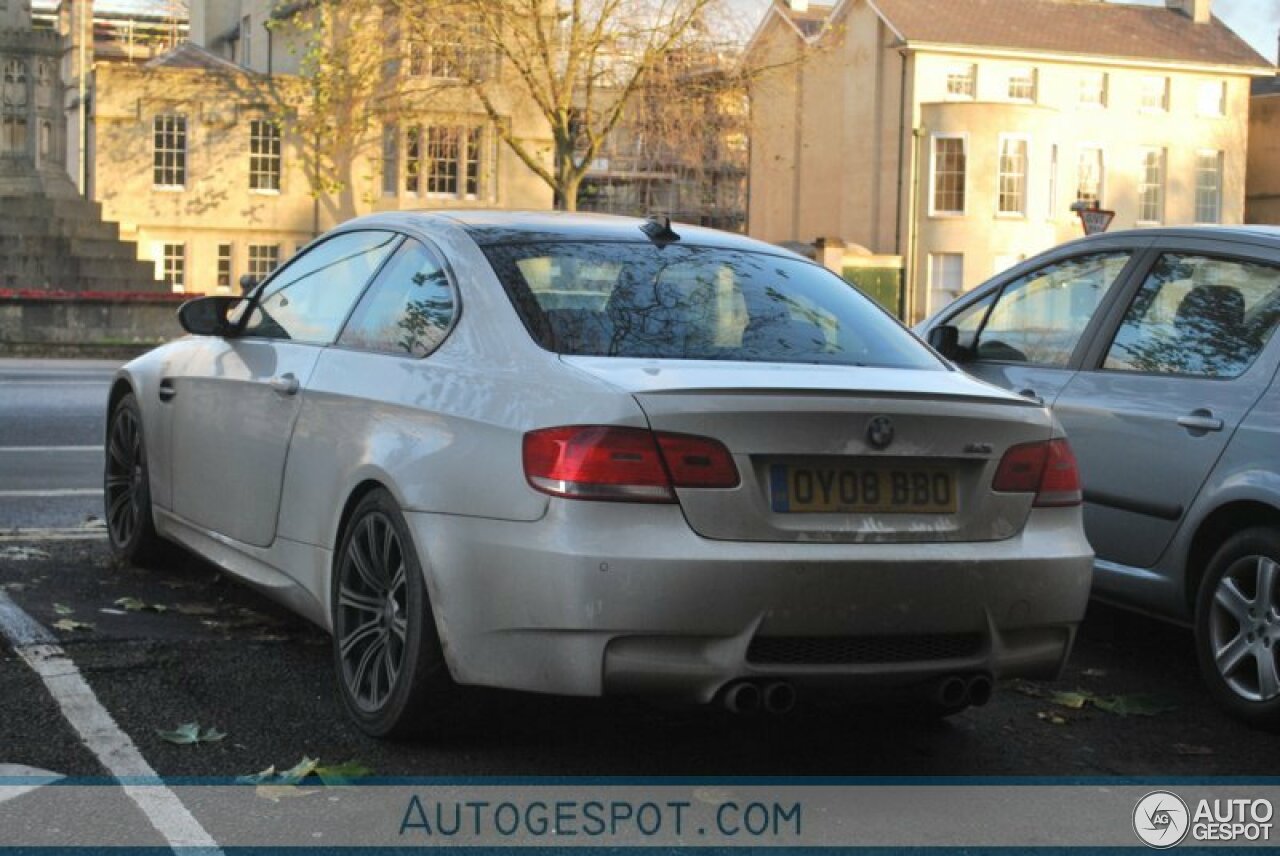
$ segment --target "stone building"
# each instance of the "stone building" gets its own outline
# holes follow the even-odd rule
[[[1249,116],[1249,134],[1245,223],[1280,224],[1280,76],[1256,79],[1253,84]]]
[[[752,89],[749,234],[775,242],[836,235],[878,253],[902,255],[906,283],[898,310],[909,320],[922,318],[1000,270],[1083,231],[1071,206],[1080,201],[1116,211],[1113,229],[1164,223],[1240,223],[1244,217],[1250,79],[1275,73],[1273,67],[1211,13],[1211,0],[1167,0],[1166,6],[1141,6],[1085,0],[843,0],[835,7],[775,3],[748,48],[754,58],[777,67]]]
[[[102,221],[100,206],[82,198],[68,176],[61,62],[65,46],[56,31],[34,28],[28,0],[0,0],[0,289],[20,291],[128,292],[154,290],[150,266],[137,261],[135,245],[120,241],[117,226]]]

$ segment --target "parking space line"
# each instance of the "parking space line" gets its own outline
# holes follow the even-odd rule
[[[103,488],[64,488],[60,489],[28,490],[0,490],[0,499],[21,498],[49,498],[79,496],[97,496],[103,493]]]
[[[0,634],[8,640],[19,657],[37,673],[84,744],[110,774],[119,780],[125,793],[138,807],[170,848],[201,848],[200,853],[220,854],[217,843],[172,791],[163,784],[129,784],[128,779],[158,780],[158,775],[96,697],[74,663],[57,643],[55,637],[0,590]]]
[[[106,528],[65,527],[67,528],[20,528],[9,530],[0,530],[0,543],[7,542],[54,542],[95,540],[107,538]]]
[[[68,453],[103,452],[103,445],[68,445],[66,446],[0,446],[0,453],[41,453],[64,452]]]

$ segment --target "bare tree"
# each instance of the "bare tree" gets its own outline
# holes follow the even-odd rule
[[[666,59],[700,37],[699,25],[713,0],[387,0],[396,8],[410,51],[457,52],[452,60],[445,58],[450,84],[470,91],[510,150],[554,191],[556,208],[575,210],[582,179],[635,96]],[[506,93],[528,99],[546,120],[552,141],[549,154],[535,141],[518,137],[505,119],[502,104]],[[429,78],[423,86],[440,85]]]

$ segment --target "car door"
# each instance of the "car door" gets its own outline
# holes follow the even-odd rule
[[[966,371],[985,380],[1050,405],[1075,372],[1086,334],[1114,287],[1125,280],[1136,266],[1140,251],[1135,245],[1111,245],[1060,255],[1022,272],[1021,268],[998,285],[980,292],[939,323],[955,326],[959,334],[959,362]]]
[[[201,528],[253,546],[268,546],[274,538],[288,445],[305,388],[322,348],[332,343],[364,287],[401,238],[388,231],[362,230],[339,234],[317,244],[276,272],[255,294],[251,310],[235,337],[206,339],[180,372],[163,378],[160,396],[172,410],[172,492],[174,513]]]
[[[1265,350],[1280,312],[1280,255],[1223,250],[1223,243],[1191,239],[1160,245],[1157,258],[1114,307],[1083,365],[1058,398],[1053,409],[1067,431],[1079,463],[1084,486],[1086,530],[1100,560],[1137,568],[1150,568],[1158,560],[1237,426],[1267,388],[1277,370],[1277,349]]]

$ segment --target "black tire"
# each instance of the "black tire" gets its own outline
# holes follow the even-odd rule
[[[393,498],[382,488],[365,495],[352,514],[335,557],[331,586],[334,661],[340,696],[353,721],[365,733],[378,738],[403,738],[419,734],[437,718],[437,711],[451,701],[453,687],[434,622],[420,562],[409,531]]]
[[[104,488],[104,514],[112,553],[121,560],[141,567],[153,563],[163,554],[164,543],[155,530],[150,492],[149,473],[141,412],[134,394],[128,393],[119,400],[111,412],[105,441]]]
[[[1210,561],[1198,592],[1195,614],[1196,649],[1202,673],[1214,699],[1231,714],[1257,728],[1280,733],[1280,528],[1258,527],[1241,531],[1224,542]]]

